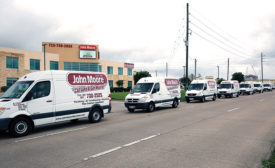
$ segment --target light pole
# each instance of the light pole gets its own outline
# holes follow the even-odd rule
[[[46,70],[46,61],[45,52],[45,48],[47,44],[42,44],[42,45],[44,48],[44,70]]]

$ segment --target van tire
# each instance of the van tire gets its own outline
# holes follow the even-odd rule
[[[155,106],[153,102],[150,102],[147,109],[148,112],[153,112],[155,110]]]
[[[216,95],[214,93],[212,100],[215,101],[216,99]]]
[[[205,103],[205,97],[203,96],[200,101],[203,103],[204,101]]]
[[[102,115],[102,110],[98,108],[93,108],[89,114],[89,117],[88,118],[91,123],[96,123],[101,121]]]
[[[32,121],[26,117],[16,117],[18,118],[14,118],[11,122],[9,128],[9,134],[14,137],[20,137],[28,135],[32,130],[33,129],[32,122]]]
[[[173,102],[172,106],[173,108],[177,108],[179,103],[178,104],[178,99],[174,99]]]
[[[216,96],[219,98],[221,98],[221,95]]]
[[[186,98],[186,102],[189,103],[190,103],[190,102],[189,98]]]
[[[130,112],[134,112],[135,110],[136,109],[132,109],[128,108],[129,113]]]
[[[237,92],[236,97],[239,97],[239,94]]]

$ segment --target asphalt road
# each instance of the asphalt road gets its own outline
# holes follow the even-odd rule
[[[261,167],[261,160],[268,155],[275,139],[275,92],[267,92],[263,94],[256,94],[252,96],[242,96],[238,98],[224,99],[220,99],[214,102],[210,101],[203,103],[181,103],[177,109],[167,108],[163,108],[152,113],[147,113],[144,111],[138,111],[134,113],[128,113],[124,107],[122,102],[112,102],[113,106],[113,112],[106,115],[102,122],[95,124],[89,124],[87,120],[82,120],[77,123],[65,123],[36,129],[31,135],[19,138],[11,138],[6,134],[0,134],[0,167],[19,168],[25,167],[32,168],[68,168],[82,168],[87,167],[100,168],[104,167],[125,168],[143,167],[172,168],[192,168],[236,168],[240,167],[247,168]]]

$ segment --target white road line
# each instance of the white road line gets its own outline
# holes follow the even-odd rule
[[[82,128],[73,129],[59,132],[51,133],[44,135],[34,137],[22,139],[15,141],[15,143],[27,141],[41,138],[50,136],[62,134],[75,131],[81,130],[89,127],[80,127]]]
[[[265,100],[263,99],[258,100],[261,102],[262,102]]]
[[[227,111],[228,112],[230,112],[240,109],[239,106],[238,108],[234,108]]]
[[[96,158],[109,153],[119,150],[123,148],[129,147],[130,146],[141,142],[144,141],[151,139],[155,137],[160,136],[160,133],[154,135],[138,140],[125,144],[124,145],[113,148],[100,153],[92,155],[83,159],[83,161],[86,161],[90,159],[91,158]]]

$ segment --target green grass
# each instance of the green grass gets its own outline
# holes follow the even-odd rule
[[[262,160],[263,168],[275,168],[275,149],[273,149],[273,151],[269,159],[264,159]]]
[[[111,94],[111,98],[114,100],[125,100],[125,97],[130,93],[128,92],[112,92]],[[183,90],[181,90],[181,100],[185,101],[185,91]]]
[[[130,93],[128,92],[112,92],[111,95],[111,99],[116,100],[125,100],[125,97]]]
[[[181,90],[181,100],[184,101],[185,101],[185,90]]]

